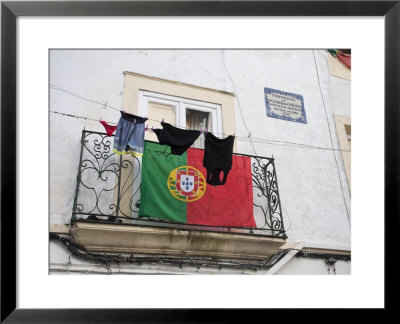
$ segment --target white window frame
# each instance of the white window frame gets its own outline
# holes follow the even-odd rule
[[[222,110],[221,105],[212,103],[185,98],[167,95],[158,93],[140,90],[139,93],[139,103],[138,112],[140,116],[148,116],[148,107],[150,102],[167,105],[173,108],[176,114],[176,126],[185,129],[186,127],[186,109],[201,111],[210,113],[212,124],[212,133],[218,137],[223,137],[222,120]]]

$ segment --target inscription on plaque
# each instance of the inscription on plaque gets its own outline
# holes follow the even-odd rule
[[[303,96],[302,95],[286,92],[269,88],[264,88],[265,101],[266,105],[266,113],[268,117],[276,118],[291,121],[302,123],[306,124],[307,122],[305,113]]]

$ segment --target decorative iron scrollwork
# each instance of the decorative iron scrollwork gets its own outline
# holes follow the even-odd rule
[[[120,215],[131,217],[131,213],[137,213],[138,209],[135,206],[136,201],[132,201],[138,196],[140,186],[132,193],[130,191],[138,177],[140,170],[140,160],[136,157],[132,157],[135,163],[112,152],[112,139],[105,134],[94,132],[84,131],[82,138],[82,148],[74,208],[74,214],[93,215],[97,217],[106,216],[118,217]],[[120,201],[131,194],[128,200],[129,211],[120,208]],[[128,169],[128,174],[121,182],[121,172]],[[128,180],[134,172],[134,167],[138,168],[132,182]]]
[[[115,154],[112,150],[112,138],[104,133],[94,132],[84,130],[82,134],[81,152],[72,220],[79,218],[104,221],[114,221],[122,219],[126,219],[131,222],[156,222],[171,226],[179,227],[184,225],[173,221],[147,217],[139,218],[141,177],[141,159],[135,156]],[[274,160],[269,158],[252,156],[251,161],[252,172],[254,213],[256,218],[257,228],[239,228],[250,233],[265,233],[269,235],[286,237],[283,224],[281,207]],[[156,152],[167,159],[171,157],[164,152]]]
[[[252,174],[253,186],[257,199],[254,199],[253,206],[263,215],[263,223],[259,227],[270,230],[273,235],[285,235],[284,227],[283,224],[281,207],[274,162],[272,159],[261,157],[252,157]]]

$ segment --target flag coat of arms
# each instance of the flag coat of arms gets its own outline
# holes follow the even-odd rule
[[[198,189],[198,178],[199,176],[197,171],[193,171],[177,170],[176,173],[176,189],[183,195],[187,196],[191,196],[197,193]]]
[[[205,180],[207,172],[203,165],[204,150],[191,148],[181,155],[170,155],[170,147],[152,142],[145,142],[142,163],[142,179],[139,217],[150,217],[164,219],[191,224],[240,227],[256,227],[253,212],[253,194],[251,168],[251,157],[233,155],[232,166],[225,184],[215,187],[207,184]]]

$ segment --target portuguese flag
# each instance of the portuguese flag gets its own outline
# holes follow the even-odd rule
[[[204,150],[191,148],[181,155],[170,155],[170,147],[152,142],[145,142],[142,163],[142,179],[139,217],[150,217],[170,220],[184,223],[205,225],[243,227],[256,227],[253,214],[253,193],[250,157],[233,155],[232,168],[224,185],[214,187],[206,183],[206,170],[203,166]]]

